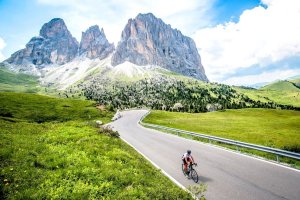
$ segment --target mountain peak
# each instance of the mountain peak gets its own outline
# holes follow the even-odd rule
[[[140,13],[136,16],[136,19],[144,19],[148,18],[148,19],[152,18],[150,19],[159,19],[153,15],[155,14],[149,13],[144,13],[146,14]]]
[[[92,25],[94,26],[90,26],[86,31],[86,32],[89,31],[89,32],[94,31],[98,32],[99,31],[100,32],[99,26],[97,25]],[[103,30],[103,28],[100,29]]]
[[[79,49],[79,53],[80,55],[84,54],[89,58],[93,59],[94,58],[98,58],[102,59],[107,57],[114,49],[114,45],[109,43],[105,35],[103,28],[100,30],[98,25],[95,25],[90,27],[84,32],[82,32],[82,36]]]
[[[151,13],[145,14],[138,14],[136,18],[130,19],[122,32],[122,37],[112,58],[112,65],[115,66],[127,61],[141,66],[144,65],[156,65],[175,72],[202,80],[208,81],[201,63],[200,55],[199,55],[194,41],[190,38],[183,35],[180,31],[171,28],[171,26],[164,23],[161,19],[157,18]]]
[[[56,64],[61,65],[66,63],[70,61],[76,57],[78,48],[78,43],[68,30],[63,20],[59,18],[54,18],[48,22],[43,25],[40,31],[40,36],[31,38],[31,40],[26,44],[26,48],[18,51],[12,54],[10,58],[6,60],[7,63],[15,65],[19,72],[20,71],[31,73],[35,73],[35,71],[39,71],[34,67],[35,65],[39,69],[49,64]]]
[[[55,38],[60,37],[71,36],[71,35],[67,28],[63,19],[59,18],[53,18],[53,19],[43,25],[40,31],[40,36],[44,37],[45,38]]]

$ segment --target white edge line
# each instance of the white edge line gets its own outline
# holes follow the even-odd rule
[[[194,199],[199,199],[193,194],[184,186],[175,179],[164,170],[162,169],[155,163],[151,160],[144,154],[141,152],[127,141],[127,140],[121,137],[120,137],[122,140],[130,146],[136,151],[140,154],[154,166],[159,170],[173,182],[178,186],[184,190],[191,194]]]
[[[234,151],[235,150],[228,149],[220,146],[207,143],[186,138],[182,137],[181,136],[166,132],[164,132],[154,129],[145,127],[139,123],[141,122],[139,121],[138,120],[137,125],[145,129],[152,130],[156,131],[160,133],[167,134],[184,139],[190,141],[192,141],[196,143],[202,143],[202,144],[216,148],[220,150],[223,150],[229,152],[246,157],[257,160],[271,164],[284,168],[298,172],[300,172],[300,170],[298,169],[283,165],[284,164],[276,163],[274,162],[265,158],[261,157],[256,157],[253,155],[249,155]]]

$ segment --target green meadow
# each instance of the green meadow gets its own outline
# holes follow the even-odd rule
[[[197,113],[197,114],[173,112],[157,111],[152,111],[144,120],[144,122],[156,124],[205,134],[212,135],[235,140],[272,147],[284,149],[293,151],[300,152],[300,111],[267,109],[252,109],[236,109],[205,113]]]
[[[39,84],[38,78],[34,76],[20,73],[15,73],[9,70],[2,67],[0,67],[0,92],[7,91],[25,92],[30,93],[35,93],[41,90],[41,87],[37,84]]]
[[[95,120],[100,120],[108,123],[114,113],[103,110],[98,110],[95,106],[95,102],[89,101],[53,98],[34,94],[13,93],[1,92],[0,97],[1,106],[0,111],[0,168],[0,199],[7,199],[193,199],[190,195],[175,185],[134,150],[115,135],[106,134],[103,130],[96,127]]]

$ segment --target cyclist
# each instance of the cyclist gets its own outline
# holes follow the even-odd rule
[[[188,165],[195,163],[196,164],[194,161],[194,160],[191,154],[191,150],[187,150],[187,152],[183,154],[182,159],[184,166],[184,170],[186,174],[187,176],[188,174]]]

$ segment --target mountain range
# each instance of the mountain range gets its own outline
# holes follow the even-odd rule
[[[208,82],[204,69],[201,63],[201,59],[193,39],[183,35],[179,30],[174,29],[149,12],[148,14],[139,14],[133,19],[129,19],[121,35],[121,39],[116,46],[108,41],[103,29],[96,25],[92,26],[83,32],[80,43],[74,38],[68,29],[63,19],[55,18],[43,25],[38,36],[34,37],[27,43],[25,48],[14,53],[6,60],[2,63],[9,69],[15,72],[20,72],[39,76],[41,83],[55,85],[60,89],[64,89],[77,82],[88,78],[92,75],[109,76],[116,76],[142,77],[146,74],[154,74],[161,71],[174,73],[198,79],[203,81]]]

